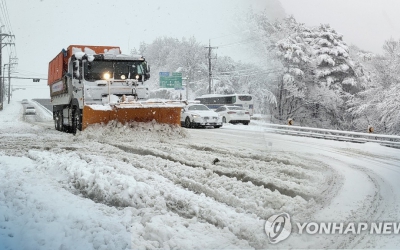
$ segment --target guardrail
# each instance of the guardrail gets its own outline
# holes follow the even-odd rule
[[[52,111],[51,111],[44,106],[38,102],[34,100],[31,100],[31,102],[36,103],[34,104],[40,107],[40,108],[48,114],[52,116],[53,115]]]
[[[292,126],[286,125],[268,124],[264,124],[267,128],[264,130],[267,132],[272,132],[282,134],[301,136],[311,137],[316,138],[329,139],[341,141],[345,141],[361,143],[370,142],[375,142],[385,146],[389,146],[393,147],[400,148],[400,136],[388,135],[369,133],[365,133],[345,131],[324,129],[314,128],[308,127]]]

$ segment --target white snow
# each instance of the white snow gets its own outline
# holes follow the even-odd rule
[[[262,121],[251,121],[249,126],[224,124],[221,129],[189,129],[154,123],[110,124],[106,126],[94,125],[75,136],[55,131],[51,119],[36,119],[52,116],[39,107],[37,116],[23,116],[20,102],[12,101],[0,114],[0,249],[216,249],[285,248],[400,248],[399,235],[300,235],[294,230],[287,240],[271,246],[264,230],[265,219],[281,212],[289,213],[293,222],[322,221],[400,221],[398,181],[400,176],[400,151],[372,143],[360,144],[272,134],[265,131]],[[220,161],[213,164],[215,157]]]
[[[85,54],[91,55],[95,55],[96,54],[94,50],[90,48],[86,47],[84,49]]]
[[[116,55],[120,55],[120,49],[118,48],[114,48],[110,49],[107,50],[106,48],[104,51],[105,54],[113,55],[118,56]]]
[[[81,60],[82,58],[85,54],[84,52],[75,52],[74,54],[76,58],[76,59]]]

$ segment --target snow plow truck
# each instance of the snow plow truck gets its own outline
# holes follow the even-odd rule
[[[53,106],[53,117],[56,130],[67,132],[75,134],[79,130],[83,130],[93,123],[107,123],[114,120],[123,123],[134,121],[141,122],[149,122],[154,120],[158,123],[174,124],[180,125],[181,104],[172,102],[148,99],[149,95],[148,89],[143,83],[150,78],[150,69],[144,57],[137,55],[122,55],[119,47],[111,46],[70,45],[67,49],[63,49],[49,64],[48,83],[50,90],[51,102]]]

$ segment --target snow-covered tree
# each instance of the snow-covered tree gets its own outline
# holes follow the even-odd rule
[[[315,55],[316,68],[314,72],[317,81],[320,87],[324,85],[335,91],[344,98],[346,99],[350,98],[350,95],[359,90],[362,85],[363,81],[361,78],[363,75],[362,71],[359,71],[359,65],[353,61],[351,57],[350,58],[349,48],[343,40],[343,36],[339,34],[332,28],[328,25],[320,25],[318,28],[314,29],[314,37],[312,44]]]
[[[358,53],[363,58],[365,67],[368,71],[369,80],[364,90],[359,93],[350,101],[350,106],[349,111],[352,115],[354,119],[353,125],[356,129],[365,131],[368,126],[373,126],[377,133],[400,134],[400,100],[399,96],[400,92],[400,41],[396,41],[389,39],[383,44],[384,54],[381,56],[377,56],[366,53]]]
[[[201,78],[198,72],[201,71],[205,72],[206,59],[204,56],[204,46],[200,44],[192,37],[188,39],[184,38],[181,40],[169,37],[164,37],[160,38],[156,38],[154,42],[150,44],[142,43],[138,52],[145,56],[151,67],[151,72],[152,76],[148,82],[150,89],[155,91],[153,97],[168,98],[174,97],[175,100],[181,94],[173,89],[169,89],[161,91],[156,91],[159,86],[159,79],[158,72],[174,72],[179,69],[185,79],[186,78],[190,81]],[[189,88],[193,91],[197,91],[197,85],[190,84]]]
[[[307,85],[310,81],[312,66],[310,47],[307,41],[307,37],[310,32],[303,24],[298,24],[292,16],[284,20],[284,25],[287,35],[288,36],[276,42],[275,45],[276,55],[281,62],[283,67],[283,73],[278,91],[278,114],[280,118],[288,119],[290,115],[293,119],[293,112],[297,111],[299,106],[303,106],[307,93]],[[286,118],[282,116],[286,114]]]
[[[130,54],[132,55],[136,55],[141,54],[135,49],[137,48],[133,48],[132,50],[131,48]]]
[[[349,48],[343,40],[343,37],[328,25],[321,25],[314,28],[310,28],[298,22],[292,17],[286,18],[279,22],[270,22],[266,16],[260,15],[254,17],[260,34],[263,38],[264,45],[269,51],[264,55],[272,62],[280,62],[274,64],[279,73],[275,74],[277,80],[272,88],[277,97],[277,109],[273,110],[274,116],[283,122],[290,118],[294,118],[314,126],[317,120],[327,121],[332,126],[337,127],[346,123],[346,117],[347,102],[356,93],[363,89],[366,82],[361,64],[352,60]]]

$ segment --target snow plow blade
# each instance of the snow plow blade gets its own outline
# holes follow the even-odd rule
[[[154,120],[156,121],[154,122],[175,125],[180,125],[181,105],[130,105],[118,104],[113,106],[93,105],[85,105],[82,114],[82,131],[91,124],[102,123],[106,124],[111,121],[117,121],[123,124],[130,122],[150,122]]]

